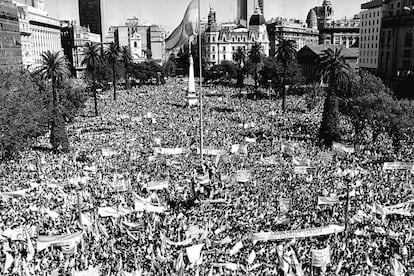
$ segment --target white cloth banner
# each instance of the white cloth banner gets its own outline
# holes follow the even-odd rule
[[[154,148],[154,154],[167,155],[179,155],[184,154],[188,152],[188,149],[182,148]]]
[[[344,145],[340,143],[334,142],[333,141],[332,149],[339,152],[349,153],[350,154],[355,153],[355,149],[354,146],[350,145]]]
[[[319,250],[315,249],[312,250],[312,266],[315,267],[325,267],[326,265],[330,263],[330,248],[329,246],[324,249]]]
[[[201,256],[200,255],[202,249],[204,245],[205,244],[200,244],[196,245],[189,247],[186,248],[186,252],[189,260],[191,264],[195,264],[199,261]]]
[[[244,183],[249,182],[251,178],[251,174],[249,170],[241,170],[236,173],[236,181],[240,183]]]
[[[157,206],[144,202],[139,201],[135,201],[135,211],[138,212],[143,212],[145,211],[151,213],[165,213],[165,208],[161,206]]]
[[[236,145],[232,145],[231,149],[231,153],[234,154],[243,154],[247,155],[248,153],[248,147],[247,145],[235,144]]]
[[[151,191],[155,190],[159,190],[168,189],[169,185],[169,181],[168,180],[164,180],[162,181],[155,181],[149,182],[145,185],[144,186],[147,190]]]
[[[284,239],[302,238],[320,236],[335,234],[345,231],[345,226],[333,225],[328,225],[328,226],[306,229],[286,231],[274,232],[264,232],[256,233],[252,234],[252,239],[254,242],[261,241],[286,240]]]
[[[101,275],[99,273],[99,267],[93,268],[91,266],[88,270],[84,271],[74,271],[74,276],[97,276]]]
[[[26,227],[28,228],[23,227],[12,229],[7,229],[1,233],[1,235],[15,241],[20,240],[18,241],[23,241],[27,239],[27,234],[31,237],[29,238],[33,238],[37,236],[37,228],[36,226],[32,226],[30,227]]]
[[[39,252],[51,246],[61,246],[59,247],[67,246],[71,246],[76,245],[80,243],[83,235],[83,232],[76,232],[76,233],[57,236],[39,236],[37,240],[37,251]]]
[[[318,197],[318,205],[333,205],[339,203],[339,197],[335,196],[331,197]]]
[[[31,189],[24,189],[22,190],[15,191],[9,192],[0,192],[1,197],[5,198],[6,200],[12,198],[17,198],[26,196],[27,193],[30,192]]]
[[[383,165],[383,170],[413,170],[414,168],[414,163],[412,162],[385,162]]]
[[[122,216],[128,215],[128,214],[132,213],[132,211],[123,207],[116,208],[114,207],[99,207],[98,210],[98,215],[102,217],[111,217],[118,218]]]
[[[203,154],[205,155],[218,156],[223,155],[227,153],[226,150],[219,149],[203,148]],[[200,154],[200,149],[197,149],[197,154]]]

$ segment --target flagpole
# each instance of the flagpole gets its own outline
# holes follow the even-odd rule
[[[202,47],[201,42],[202,44],[201,33],[201,9],[200,0],[198,0],[198,23],[199,51],[199,96],[200,116],[200,157],[201,165],[203,165],[203,135],[203,101],[202,80]]]

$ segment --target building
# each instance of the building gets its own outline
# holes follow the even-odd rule
[[[324,45],[341,45],[347,47],[345,48],[359,47],[360,23],[360,19],[358,14],[351,19],[344,19],[333,21],[329,24],[319,30],[319,44]]]
[[[99,34],[91,33],[89,28],[83,27],[74,22],[65,21],[61,21],[61,35],[62,47],[65,55],[68,59],[71,65],[72,75],[76,77],[82,77],[86,68],[86,66],[82,64],[85,56],[84,54],[84,50],[87,43],[101,43],[101,38]]]
[[[259,7],[262,15],[264,14],[264,0],[237,0],[237,23],[242,26],[247,27],[248,27],[250,18],[254,13],[256,7]]]
[[[216,12],[210,8],[209,17],[209,25],[203,36],[203,56],[206,62],[211,65],[218,64],[223,61],[226,60],[232,61],[236,50],[239,46],[247,52],[251,46],[256,42],[260,42],[262,44],[264,55],[269,56],[269,40],[266,28],[266,22],[264,16],[262,15],[259,7],[257,7],[254,14],[251,17],[249,21],[249,28],[241,27],[237,27],[233,29],[224,28],[216,23]]]
[[[362,4],[361,7],[362,10],[360,14],[361,21],[360,28],[360,43],[359,41],[360,55],[359,64],[360,68],[371,72],[376,73],[378,68],[378,64],[380,33],[382,17],[382,6],[383,0],[372,0],[372,1]]]
[[[343,19],[335,21],[334,18],[334,9],[330,0],[324,0],[321,6],[317,6],[310,10],[307,17],[307,21],[308,27],[313,28],[316,26],[319,31],[319,44],[326,45],[342,45],[348,48],[353,47],[358,47],[359,45],[360,19],[358,14],[351,19]]]
[[[307,45],[298,51],[297,58],[298,62],[302,68],[302,73],[306,79],[310,83],[315,82],[319,82],[319,78],[317,70],[318,68],[318,62],[319,58],[323,51],[329,48],[335,49],[335,47],[342,47],[342,54],[346,60],[353,70],[357,70],[358,66],[359,48],[345,48],[344,46],[330,45]]]
[[[120,47],[126,46],[129,47],[134,62],[141,62],[149,58],[150,58],[160,64],[165,57],[165,32],[159,25],[141,25],[137,18],[127,19],[126,25],[112,27],[114,31],[114,41]]]
[[[7,2],[3,0],[0,0],[0,69],[5,69],[14,68],[18,67],[22,65],[22,59],[21,44],[19,26],[17,8],[13,3]]]
[[[414,1],[412,0],[399,1],[395,0],[386,0],[383,5],[383,13],[379,46],[379,66],[378,64],[379,75],[385,79],[390,80],[403,77],[412,74],[414,67],[414,34]]]
[[[46,51],[56,52],[61,50],[60,22],[56,19],[50,17],[44,9],[43,0],[35,0],[31,1],[27,0],[13,0],[18,8],[19,27],[21,36],[22,52],[23,65],[30,70],[34,70],[41,65],[42,54]]]
[[[270,55],[274,57],[277,47],[278,43],[278,39],[292,40],[296,42],[297,51],[306,45],[318,45],[319,41],[319,32],[317,28],[309,28],[307,24],[302,22],[298,20],[290,20],[278,18],[267,24],[267,32],[269,37],[270,45]]]

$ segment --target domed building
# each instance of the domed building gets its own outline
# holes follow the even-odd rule
[[[216,21],[216,13],[211,7],[208,17],[208,25],[204,34],[203,35],[203,45],[204,50],[203,53],[205,61],[210,65],[218,64],[225,60],[233,61],[234,52],[240,47],[247,53],[253,44],[257,42],[261,43],[263,49],[263,53],[267,56],[269,55],[269,40],[266,28],[266,21],[259,7],[256,7],[254,14],[250,17],[248,29],[242,26],[232,27],[225,27],[225,24],[220,26]]]
[[[317,29],[318,27],[318,22],[317,15],[314,9],[311,9],[308,14],[306,22],[308,28]]]

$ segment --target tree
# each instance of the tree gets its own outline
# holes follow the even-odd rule
[[[57,85],[66,77],[70,75],[69,63],[67,59],[62,52],[55,52],[47,51],[42,54],[41,64],[37,72],[38,74],[42,76],[43,79],[51,81],[52,89],[53,108],[51,122],[51,128],[50,141],[54,150],[56,151],[60,148],[65,151],[68,151],[69,145],[66,128],[66,124],[61,113],[58,109]]]
[[[95,73],[96,71],[97,66],[98,66],[102,59],[101,57],[100,44],[95,44],[87,43],[85,47],[85,51],[84,54],[85,56],[83,62],[82,60],[82,65],[86,65],[87,69],[90,73],[92,77],[92,87],[94,98],[95,116],[98,116],[97,98]]]
[[[286,102],[286,91],[285,87],[287,83],[286,81],[287,67],[290,62],[296,57],[296,42],[293,40],[287,40],[279,37],[278,42],[278,47],[276,51],[275,56],[278,61],[282,63],[283,67],[283,79],[282,84],[283,82],[282,93],[282,108],[283,112],[285,112]]]
[[[168,61],[167,62],[163,64],[163,70],[167,77],[168,76],[175,76],[176,74],[176,70],[177,68],[176,63],[176,59],[175,54],[172,53],[169,57]]]
[[[334,141],[340,139],[339,126],[339,107],[337,91],[337,86],[343,85],[347,79],[350,68],[349,64],[346,62],[345,58],[342,54],[342,48],[336,46],[335,49],[329,48],[323,51],[319,58],[319,69],[322,77],[328,79],[329,87],[327,96],[325,100],[324,108],[321,125],[319,132],[319,138],[321,142],[327,146],[331,146]]]
[[[29,72],[21,70],[12,70],[2,71],[0,68],[0,161],[17,158],[19,151],[24,149],[29,146],[31,140],[46,133],[48,128],[48,111],[44,105],[46,94],[44,90],[40,92],[37,88],[33,79]]]
[[[120,50],[116,43],[113,42],[112,41],[106,49],[104,53],[105,57],[111,65],[112,67],[112,73],[113,89],[113,93],[114,101],[116,101],[116,87],[117,83],[116,79],[116,66],[120,58]]]
[[[246,72],[245,68],[246,58],[246,53],[243,48],[239,46],[234,53],[233,59],[237,64],[238,65],[237,70],[237,86],[239,87],[243,87],[244,85],[244,77]]]
[[[257,96],[258,82],[258,67],[261,62],[262,62],[263,56],[262,46],[261,43],[257,42],[255,42],[252,46],[248,53],[248,59],[254,66],[254,73],[255,89],[255,93]]]
[[[125,80],[126,88],[128,88],[130,87],[129,82],[129,69],[131,65],[132,62],[133,64],[133,59],[131,55],[130,50],[128,46],[122,46],[120,50],[120,58],[122,61],[124,66],[125,74],[124,76]]]

